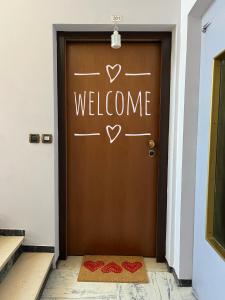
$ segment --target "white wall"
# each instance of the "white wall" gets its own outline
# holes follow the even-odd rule
[[[112,28],[99,24],[111,24],[110,14],[123,14],[125,24],[132,25],[129,29],[168,29],[175,25],[179,25],[179,0],[163,1],[143,0],[138,3],[134,1],[124,1],[82,0],[78,1],[70,0],[2,0],[0,6],[0,34],[1,38],[0,51],[0,138],[1,142],[0,153],[0,180],[1,184],[0,193],[0,228],[20,228],[26,230],[26,244],[39,245],[53,245],[57,247],[58,228],[57,211],[57,130],[56,105],[56,89],[55,38],[53,24],[61,24],[68,24],[66,28],[83,29],[87,28],[84,24],[90,24],[89,29],[100,29]],[[176,78],[177,62],[175,58],[179,53],[179,32],[175,28],[173,40],[172,88],[171,96],[170,155],[175,162],[173,142],[176,138],[173,123],[176,112]],[[168,232],[167,241],[168,260],[173,264],[173,255],[172,244],[174,225],[172,223],[174,212],[173,192],[172,187],[174,178],[169,178],[168,219]],[[54,133],[54,141],[53,145],[33,144],[28,144],[28,136],[30,132],[37,133]],[[169,174],[172,174],[173,163],[170,163]],[[55,26],[60,29],[60,25]]]
[[[213,58],[225,49],[225,39],[221,38],[224,34],[225,21],[224,17],[225,7],[225,0],[216,0],[204,16],[201,24],[204,24],[211,21],[211,25],[206,33],[202,35],[201,70],[200,90],[199,99],[198,139],[197,150],[196,181],[195,223],[194,257],[193,278],[193,286],[198,296],[198,300],[225,300],[225,262],[216,252],[205,239],[206,229],[206,211],[207,201],[208,179],[209,146],[210,130],[211,97],[212,89],[212,72]]]
[[[189,137],[185,131],[185,116],[184,112],[185,110],[186,84],[185,84],[187,69],[187,65],[188,29],[188,13],[197,0],[183,0],[181,3],[180,19],[179,38],[179,43],[180,47],[176,58],[178,62],[177,65],[177,91],[176,103],[174,109],[174,119],[172,132],[177,132],[174,136],[173,144],[172,167],[169,168],[171,184],[169,186],[171,194],[172,210],[170,216],[172,216],[171,221],[168,217],[168,221],[167,231],[170,227],[172,232],[166,237],[170,239],[167,243],[167,259],[172,267],[175,269],[176,273],[180,279],[192,279],[192,259],[193,237],[193,228],[194,196],[192,191],[191,201],[186,202],[184,191],[183,191],[186,187],[183,183],[186,173],[184,165],[187,160],[185,153],[186,148],[182,145],[187,141],[182,137]],[[192,183],[194,186],[193,177],[187,189],[186,189],[188,193]],[[194,37],[193,45],[197,46],[199,44],[194,45],[198,38]],[[188,162],[186,166],[191,168],[194,166]],[[195,151],[190,152],[186,152],[186,154],[194,155]],[[184,209],[185,204],[189,204],[189,209]],[[191,76],[195,77],[196,74],[192,72]],[[195,173],[195,167],[192,172]],[[195,52],[196,47],[193,47]]]
[[[177,133],[175,156],[176,162],[173,172],[173,176],[178,179],[174,183],[173,189],[175,197],[174,202],[175,209],[174,240],[174,268],[177,274],[180,279],[192,279],[193,252],[194,230],[194,215],[195,193],[195,172],[196,154],[198,111],[199,72],[201,40],[201,17],[212,1],[213,0],[181,0],[180,40],[179,76],[178,89],[178,96],[177,113],[178,119],[175,126]]]

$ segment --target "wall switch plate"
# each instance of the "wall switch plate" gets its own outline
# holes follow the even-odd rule
[[[29,134],[29,142],[32,143],[39,143],[40,141],[40,134]]]
[[[52,134],[42,134],[42,143],[52,143],[53,139],[53,138]]]
[[[120,15],[112,15],[111,17],[111,21],[114,23],[118,23],[122,22],[122,16]]]

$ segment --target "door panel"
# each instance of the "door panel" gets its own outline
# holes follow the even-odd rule
[[[72,42],[67,44],[66,53],[67,150],[67,189],[68,193],[67,210],[67,243],[69,255],[99,254],[140,255],[152,257],[156,255],[156,234],[157,186],[159,155],[160,84],[161,58],[161,44],[152,42],[140,43],[132,42],[124,43],[120,49],[111,49],[109,43],[87,43]],[[149,156],[149,147],[148,142],[151,138],[156,142],[156,156]]]

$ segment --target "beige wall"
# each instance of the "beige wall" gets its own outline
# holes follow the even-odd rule
[[[56,110],[56,87],[55,83],[56,77],[53,57],[55,40],[53,24],[111,24],[110,16],[117,13],[123,15],[123,22],[127,24],[141,24],[146,25],[150,24],[167,25],[177,24],[179,17],[179,8],[178,1],[174,0],[169,3],[162,1],[142,1],[138,8],[136,1],[93,1],[89,0],[77,1],[53,1],[48,0],[32,1],[25,0],[13,1],[1,1],[0,16],[1,53],[0,60],[0,99],[1,103],[0,116],[0,134],[1,142],[0,153],[1,157],[0,176],[1,183],[0,196],[1,201],[0,220],[0,228],[21,228],[26,230],[26,243],[40,245],[57,245],[57,239],[57,144],[57,122],[55,118]],[[30,132],[37,133],[54,133],[54,141],[53,145],[37,145],[28,143],[28,136]]]
[[[187,17],[190,9],[195,1],[182,1],[181,14],[181,31],[179,30],[180,16],[180,7],[179,0],[169,1],[142,1],[138,7],[135,1],[77,1],[47,0],[33,1],[23,0],[15,1],[1,1],[0,18],[1,45],[0,50],[0,65],[1,69],[0,82],[0,132],[1,142],[0,153],[1,157],[0,174],[1,185],[0,194],[1,207],[0,214],[0,228],[21,228],[26,230],[26,243],[36,245],[54,245],[58,248],[57,175],[58,170],[57,159],[57,114],[56,103],[57,99],[56,84],[56,50],[55,29],[72,30],[111,30],[111,14],[123,14],[123,29],[134,30],[173,30],[172,68],[171,91],[169,160],[167,233],[167,259],[180,276],[190,278],[190,268],[182,267],[191,263],[180,255],[182,247],[186,245],[181,238],[181,225],[186,231],[188,224],[182,224],[181,218],[182,210],[182,199],[181,195],[182,183],[183,120],[184,103],[187,33]],[[28,143],[28,136],[29,132],[40,133],[54,133],[54,141],[53,145],[32,145]],[[189,249],[193,244],[189,243]]]

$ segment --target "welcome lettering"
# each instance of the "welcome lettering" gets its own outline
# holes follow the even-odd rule
[[[120,116],[125,115],[129,116],[135,114],[141,116],[150,116],[150,110],[149,106],[150,102],[150,91],[140,91],[134,95],[129,91],[125,93],[121,91],[108,91],[104,96],[100,95],[100,91],[83,91],[82,93],[78,93],[74,90],[74,96],[75,114],[78,116],[100,116],[107,115],[109,116],[116,115]]]

